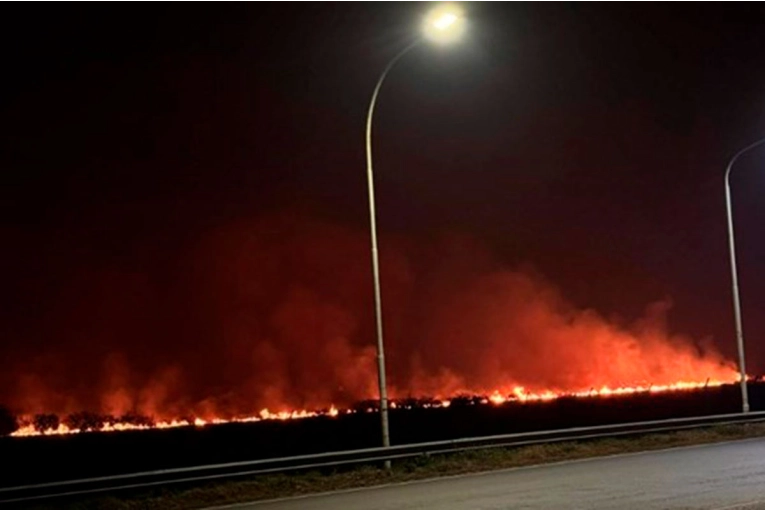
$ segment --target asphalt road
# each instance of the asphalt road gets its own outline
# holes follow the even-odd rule
[[[657,509],[690,510],[765,510],[765,438],[703,446],[602,458],[452,477],[372,488],[232,506],[227,508],[262,510],[509,510],[568,509],[609,510],[653,510]]]

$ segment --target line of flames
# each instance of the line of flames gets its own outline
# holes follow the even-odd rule
[[[333,406],[326,410],[316,411],[300,410],[273,412],[263,408],[257,415],[227,419],[208,419],[196,418],[192,420],[183,419],[157,422],[152,424],[105,423],[99,428],[83,430],[70,427],[60,422],[57,428],[40,431],[28,420],[21,419],[24,425],[10,435],[14,437],[68,435],[86,432],[113,432],[175,428],[182,427],[202,427],[230,423],[249,423],[270,420],[289,420],[311,418],[323,416],[336,417],[341,414],[352,414],[360,412],[377,412],[377,408],[371,407],[365,410],[344,409],[340,410]],[[608,387],[572,392],[556,392],[552,391],[528,392],[525,388],[517,386],[508,392],[497,390],[488,395],[477,400],[479,404],[501,405],[507,402],[549,402],[563,397],[584,398],[622,396],[696,390],[704,388],[721,386],[727,382],[715,381],[703,382],[679,382],[667,385],[644,385],[612,388]],[[451,404],[451,399],[436,399],[418,406],[422,408],[448,408]],[[410,409],[415,406],[402,402],[392,401],[390,405],[391,409]]]

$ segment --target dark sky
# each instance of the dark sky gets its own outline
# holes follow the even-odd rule
[[[0,97],[1,233],[2,310],[0,352],[22,362],[58,345],[62,336],[82,337],[80,349],[89,349],[103,340],[74,331],[133,327],[134,315],[108,315],[104,327],[71,320],[67,307],[92,307],[104,293],[142,302],[167,303],[187,291],[187,256],[211,230],[284,213],[323,222],[365,236],[368,228],[363,145],[364,115],[374,83],[389,58],[416,36],[425,5],[402,3],[250,4],[231,5],[59,6],[5,8],[0,31],[4,90]],[[722,179],[728,157],[765,133],[765,8],[758,4],[474,4],[465,5],[471,23],[464,41],[450,48],[417,47],[396,66],[382,90],[375,127],[378,211],[382,251],[396,243],[417,247],[445,235],[467,236],[507,267],[534,267],[579,308],[593,308],[606,317],[639,318],[649,303],[670,299],[669,329],[702,339],[710,337],[727,356],[734,353]],[[765,370],[765,315],[765,273],[758,269],[765,257],[765,209],[758,199],[765,187],[765,149],[742,159],[733,177],[745,330],[752,372]],[[125,273],[151,281],[138,292],[124,292]],[[439,258],[438,251],[422,256],[422,267]],[[174,309],[178,322],[187,323],[186,311]],[[394,295],[385,313],[398,314]]]

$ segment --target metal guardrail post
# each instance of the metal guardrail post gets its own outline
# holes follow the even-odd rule
[[[697,428],[716,425],[765,421],[765,412],[750,412],[718,415],[571,428],[456,439],[325,453],[167,469],[117,475],[0,488],[0,503],[20,502],[71,495],[103,492],[224,478],[300,470],[351,464],[362,464],[411,457],[426,454],[438,454],[476,449],[518,446],[543,443],[590,439]]]

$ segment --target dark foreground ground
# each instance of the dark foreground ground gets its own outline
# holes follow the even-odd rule
[[[394,510],[421,509],[444,510],[508,509],[540,510],[557,508],[599,510],[724,510],[765,509],[765,469],[762,462],[765,457],[765,438],[629,455],[600,458],[558,464],[447,478],[347,492],[320,495],[240,506],[240,510]]]
[[[7,486],[147,470],[367,447],[379,445],[379,417],[375,412],[282,422],[278,421],[166,430],[116,433],[93,433],[59,437],[0,438],[0,450],[5,468],[0,486]],[[696,391],[625,397],[570,399],[533,403],[509,403],[499,406],[456,401],[447,409],[394,410],[391,414],[392,442],[396,444],[505,433],[736,412],[740,410],[739,388],[735,385]],[[750,398],[753,410],[765,409],[765,384],[750,384]]]
[[[459,452],[394,461],[390,469],[384,470],[374,465],[362,465],[340,470],[333,469],[259,475],[228,480],[223,479],[168,486],[144,487],[98,494],[84,494],[60,498],[10,503],[5,501],[0,506],[35,510],[190,510],[237,503],[248,505],[260,500],[265,505],[274,504],[276,499],[324,493],[330,504],[354,503],[335,500],[332,492],[433,479],[439,477],[503,470],[514,467],[535,466],[557,462],[689,446],[765,437],[765,423],[750,423],[618,438],[608,438]],[[489,508],[498,509],[528,508],[528,501],[505,498]],[[365,505],[398,503],[396,498],[377,497],[373,491],[367,495],[376,498]],[[439,501],[427,500],[427,493],[411,499],[425,508]],[[428,484],[417,484],[418,490],[427,491],[433,486]],[[294,501],[321,502],[321,498],[309,498]],[[467,502],[460,496],[456,496],[453,503],[460,504]],[[604,491],[613,498],[614,491]],[[474,492],[476,498],[481,501],[481,495]],[[584,504],[578,508],[590,508]]]

